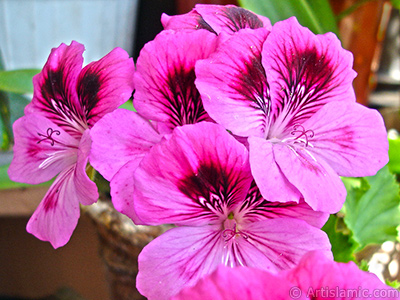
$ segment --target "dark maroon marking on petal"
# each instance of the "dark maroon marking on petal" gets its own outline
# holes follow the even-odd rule
[[[65,80],[68,76],[64,74],[65,70],[61,67],[58,71],[50,70],[46,73],[43,74],[44,78],[44,83],[41,87],[41,91],[42,99],[38,99],[44,107],[43,110],[54,115],[53,121],[59,126],[64,128],[71,133],[75,133],[76,129],[71,131],[71,126],[75,128],[74,123],[80,124],[83,122],[82,115],[78,110],[78,109],[71,101],[67,92],[67,84]]]
[[[209,31],[217,35],[217,34],[213,29],[204,19],[201,15],[198,15],[197,21],[198,25],[197,29],[204,29]]]
[[[244,62],[245,70],[241,69],[238,65],[237,72],[240,75],[232,78],[232,82],[228,85],[240,95],[243,95],[238,100],[242,100],[241,98],[250,100],[254,109],[261,110],[265,116],[269,116],[271,107],[270,90],[267,80],[265,72],[261,62],[261,53],[254,53],[249,62]],[[263,120],[266,122],[267,118]]]
[[[100,80],[98,75],[93,73],[88,72],[82,77],[78,84],[77,91],[79,98],[85,114],[88,121],[92,117],[91,112],[98,102],[99,102],[98,93],[100,89]]]
[[[197,168],[196,173],[192,173],[179,181],[178,188],[181,192],[194,201],[196,204],[205,209],[205,215],[215,214],[216,211],[222,214],[226,213],[226,209],[228,209],[235,205],[235,201],[237,201],[237,193],[243,183],[238,170],[232,169],[224,169],[219,165],[212,163],[207,164],[203,163]]]
[[[236,32],[242,29],[246,28],[255,29],[263,27],[263,22],[253,13],[249,11],[239,7],[224,7],[223,12],[228,21],[226,25],[231,31]]]
[[[272,219],[279,215],[283,216],[287,216],[281,212],[283,211],[282,208],[288,208],[298,204],[297,203],[291,202],[279,203],[281,202],[272,202],[265,199],[261,194],[259,189],[256,185],[254,179],[245,200],[241,206],[238,212],[244,212],[244,218],[251,218],[260,219],[270,218],[268,217],[270,214]],[[279,208],[279,210],[276,209]]]
[[[195,73],[194,68],[187,69],[182,66],[176,66],[174,70],[167,75],[166,82],[166,87],[160,91],[168,102],[164,104],[167,113],[170,117],[170,127],[173,128],[177,126],[181,126],[187,124],[193,124],[210,119],[203,106],[200,95],[194,83],[195,79]]]
[[[54,209],[57,206],[58,198],[57,194],[59,193],[59,188],[58,188],[53,191],[51,191],[48,195],[48,197],[44,200],[43,207],[45,212],[47,212]]]
[[[341,84],[334,75],[335,68],[330,62],[324,54],[319,54],[315,47],[300,50],[295,48],[290,53],[283,44],[279,50],[280,54],[275,53],[274,56],[279,58],[275,71],[279,72],[282,76],[281,78],[289,89],[282,90],[283,96],[278,100],[281,104],[277,112],[276,116],[280,114],[287,105],[289,111],[296,113],[287,127],[291,127],[303,120],[308,118],[323,105],[327,103],[329,93]],[[282,74],[289,73],[289,78]],[[282,52],[284,57],[282,58]]]

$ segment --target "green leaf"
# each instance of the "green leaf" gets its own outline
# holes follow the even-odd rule
[[[132,100],[128,100],[128,101],[122,104],[119,108],[121,109],[125,109],[130,110],[136,112],[135,108],[133,106]]]
[[[394,8],[399,9],[400,11],[400,0],[391,0],[391,2]]]
[[[239,0],[239,4],[243,7],[256,13],[268,17],[272,23],[286,19],[292,16],[296,16],[300,24],[308,28],[316,34],[322,34],[328,32],[333,32],[338,35],[338,30],[336,20],[328,0],[288,0],[284,1],[270,0]]]
[[[388,166],[390,171],[394,173],[400,173],[400,138],[396,138],[398,139],[389,139],[389,161]]]
[[[334,260],[338,262],[342,262],[355,261],[354,253],[359,246],[352,238],[350,232],[345,233],[345,230],[339,228],[343,225],[338,225],[344,221],[335,215],[331,215],[328,220],[327,223],[323,226],[322,230],[326,232],[329,238],[330,242],[332,246],[332,252],[334,256]]]
[[[399,205],[400,201],[399,192],[399,186],[393,174],[390,173],[388,167],[384,166],[375,176],[366,177],[353,180],[343,179],[347,190],[347,196],[343,211],[345,215],[344,220],[348,228],[352,231],[354,240],[360,244],[360,249],[369,244],[380,244],[386,241],[396,241],[398,234],[397,227],[400,223],[400,212]]]
[[[0,90],[22,94],[29,93],[33,93],[33,87],[32,80],[33,76],[39,73],[41,71],[38,69],[22,69],[20,70],[4,71],[0,71]]]

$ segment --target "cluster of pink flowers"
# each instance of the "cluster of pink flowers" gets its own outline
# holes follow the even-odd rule
[[[149,225],[172,224],[177,225],[147,245],[140,254],[137,287],[142,294],[150,299],[203,299],[208,294],[211,299],[329,299],[305,293],[309,287],[320,289],[326,286],[378,288],[389,289],[372,275],[359,271],[356,266],[333,263],[328,236],[321,230],[330,213],[339,212],[345,200],[346,191],[339,176],[372,176],[388,162],[386,131],[380,114],[356,103],[352,83],[356,74],[352,69],[352,55],[342,47],[334,34],[315,35],[292,18],[272,25],[267,18],[235,6],[198,5],[190,13],[178,16],[161,16],[165,30],[143,48],[135,66],[125,51],[117,48],[100,60],[82,68],[83,46],[75,42],[53,50],[42,72],[34,78],[34,96],[23,117],[14,124],[15,156],[8,173],[13,180],[36,184],[57,177],[27,226],[29,232],[59,248],[67,243],[79,219],[79,204],[90,205],[98,199],[97,189],[86,173],[88,162],[110,182],[112,200],[116,209],[131,218],[136,224]],[[137,112],[117,108],[129,98],[134,90],[133,104]],[[299,295],[289,294],[297,286]]]

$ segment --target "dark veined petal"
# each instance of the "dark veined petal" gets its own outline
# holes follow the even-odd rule
[[[13,125],[13,131],[15,139],[13,160],[8,170],[8,174],[12,180],[32,184],[38,184],[49,180],[65,169],[69,168],[76,163],[77,159],[79,140],[72,137],[60,127],[45,117],[39,114],[29,114],[15,121]]]
[[[176,296],[171,300],[202,300],[206,299],[221,300],[249,300],[272,299],[289,299],[289,295],[293,295],[297,299],[302,300],[306,299],[305,293],[299,294],[294,294],[293,285],[288,280],[284,280],[281,276],[262,270],[254,268],[242,267],[232,268],[221,265],[210,275],[205,276],[198,281],[195,286],[185,288]]]
[[[267,134],[268,124],[268,119],[270,114],[271,106],[269,95],[269,88],[264,69],[261,63],[261,52],[262,46],[269,33],[268,29],[260,29],[256,30],[243,30],[234,35],[220,45],[215,53],[211,55],[208,59],[200,61],[196,64],[196,84],[201,94],[205,108],[212,118],[235,134],[242,136],[258,136],[263,137]]]
[[[140,114],[146,118],[154,121],[163,122],[167,125],[170,130],[177,126],[196,123],[202,121],[212,121],[205,111],[199,93],[194,84],[195,76],[194,67],[197,60],[206,58],[216,49],[217,37],[213,34],[205,30],[193,31],[173,31],[169,30],[161,33],[152,41],[145,45],[141,52],[137,62],[137,70],[135,74],[135,79],[136,89],[134,97],[134,106]]]
[[[144,223],[153,225],[167,223],[186,225],[200,225],[219,222],[237,205],[244,200],[252,180],[248,160],[248,153],[246,148],[225,131],[223,127],[213,123],[203,122],[196,124],[177,127],[170,138],[154,146],[143,160],[135,173],[135,209],[138,216]]]
[[[306,148],[316,157],[324,160],[341,176],[353,177],[372,176],[388,162],[388,143],[386,129],[381,115],[375,110],[370,109],[357,103],[349,103],[341,101],[329,103],[304,123],[305,128],[313,128],[313,137],[310,141],[311,147]]]
[[[195,10],[199,13],[206,23],[210,25],[213,30],[217,33],[225,32],[231,34],[245,28],[254,29],[265,27],[265,28],[270,29],[271,28],[271,24],[268,18],[254,13],[248,10],[232,5],[205,5],[199,4],[195,6]]]
[[[263,47],[262,60],[271,89],[271,97],[273,105],[274,119],[268,137],[272,138],[276,137],[281,138],[283,133],[290,131],[294,125],[301,124],[325,104],[332,101],[345,101],[354,102],[355,98],[352,86],[352,82],[356,74],[352,69],[353,58],[351,53],[342,48],[338,39],[332,32],[322,35],[315,35],[306,28],[300,26],[295,17],[275,24]]]
[[[191,30],[205,29],[211,32],[217,34],[205,21],[199,13],[198,14],[194,8],[189,13],[178,15],[170,16],[164,13],[162,14],[161,19],[162,24],[165,30],[172,30],[193,29]]]
[[[34,92],[32,101],[25,109],[25,114],[34,113],[38,113],[42,114],[71,134],[75,136],[80,136],[87,127],[85,118],[79,104],[76,88],[78,75],[82,67],[84,46],[74,41],[69,46],[62,44],[57,48],[52,49],[51,53],[42,71],[33,78]]]
[[[283,203],[281,202],[272,202],[265,199],[260,192],[254,181],[253,181],[250,189],[244,202],[237,209],[233,214],[244,221],[242,222],[252,222],[265,219],[286,218],[293,218],[303,220],[313,226],[320,228],[325,224],[330,214],[315,211],[308,205],[304,201],[300,201],[300,203],[290,202]]]
[[[82,71],[79,76],[77,83],[77,91],[82,111],[89,127],[91,127],[102,117],[106,114],[114,110],[130,98],[134,88],[133,80],[134,72],[134,63],[126,51],[120,48],[116,48],[99,60],[88,64]]]

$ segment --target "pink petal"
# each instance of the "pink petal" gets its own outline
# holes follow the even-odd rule
[[[313,130],[314,136],[310,141],[313,147],[308,147],[309,151],[324,160],[341,176],[353,177],[372,176],[388,162],[388,143],[386,131],[382,117],[377,111],[369,109],[357,103],[342,102],[338,102],[328,103],[312,117],[303,124],[304,127]]]
[[[300,191],[308,205],[310,205],[314,210],[332,213],[336,213],[341,209],[346,197],[346,190],[340,178],[334,170],[322,159],[317,160],[308,153],[306,149],[302,148],[293,149],[293,147],[282,144],[273,144],[273,151],[275,160],[282,172],[291,184],[292,184]]]
[[[141,52],[137,62],[137,71],[135,74],[135,79],[136,89],[134,97],[134,106],[141,115],[150,120],[166,123],[170,131],[175,127],[180,125],[196,123],[202,121],[212,121],[204,110],[199,93],[194,84],[195,76],[194,67],[197,60],[206,58],[216,49],[217,37],[213,34],[205,30],[193,31],[178,31],[176,32],[168,30],[161,33],[152,41],[145,45]]]
[[[209,24],[214,31],[219,34],[222,32],[226,32],[231,34],[245,28],[254,29],[265,27],[266,28],[271,29],[271,24],[268,18],[254,13],[248,10],[232,5],[205,5],[199,4],[195,6],[195,10],[200,14],[207,24]]]
[[[381,282],[376,275],[368,272],[361,271],[357,265],[353,262],[345,263],[338,263],[329,259],[323,254],[317,251],[311,251],[304,256],[297,267],[291,270],[282,273],[282,277],[292,282],[307,293],[308,297],[318,300],[321,299],[341,299],[345,300],[358,299],[399,299],[399,292]]]
[[[30,219],[27,225],[27,231],[43,241],[49,241],[55,249],[66,244],[69,240],[77,224],[80,213],[79,202],[85,203],[94,202],[98,196],[96,187],[94,183],[84,182],[80,180],[84,178],[74,166],[73,166],[59,174],[42,201]],[[91,198],[91,201],[86,200]]]
[[[212,273],[200,279],[195,286],[184,288],[179,294],[172,298],[172,300],[202,300],[206,299],[221,300],[249,300],[272,299],[285,299],[289,300],[290,295],[296,296],[296,299],[306,300],[304,293],[298,296],[293,293],[293,284],[277,275],[272,274],[268,272],[254,268],[243,267],[231,268],[221,265]]]
[[[201,94],[205,108],[212,118],[234,133],[240,136],[257,136],[264,137],[266,133],[270,111],[269,89],[264,70],[261,63],[261,53],[262,45],[270,32],[265,29],[251,30],[242,30],[220,45],[217,51],[206,60],[199,61],[196,65],[196,85]]]
[[[76,88],[78,75],[82,67],[84,46],[74,41],[69,46],[62,44],[57,48],[52,49],[51,53],[42,71],[33,78],[34,94],[32,102],[28,104],[25,110],[25,114],[34,113],[38,113],[42,114],[64,129],[71,134],[78,135],[86,129],[85,121],[78,100]]]
[[[191,227],[179,227],[171,229],[154,240],[143,249],[139,256],[139,272],[137,276],[137,287],[140,293],[150,300],[155,299],[160,300],[167,299],[176,294],[185,286],[193,286],[199,278],[214,271],[221,262],[221,257],[220,252],[223,247],[223,241],[220,237],[221,232],[218,225],[213,226]]]
[[[282,170],[275,160],[272,143],[261,138],[255,137],[248,137],[249,145],[249,158],[252,172],[255,181],[261,192],[262,196],[266,199],[270,199],[277,202],[293,202],[298,203],[302,196],[299,190],[289,182]]]
[[[206,23],[200,14],[194,9],[186,14],[170,16],[164,13],[162,14],[161,18],[161,22],[165,30],[180,30],[185,29],[183,30],[189,29],[196,30],[201,29],[205,29],[213,33],[216,33],[210,26],[210,25]]]
[[[21,118],[14,122],[13,129],[15,141],[13,159],[8,171],[11,180],[25,183],[36,184],[48,181],[60,172],[76,163],[79,140],[72,137],[64,130],[45,117],[39,114],[30,114]]]
[[[332,101],[342,101],[355,102],[355,97],[352,82],[356,74],[352,69],[353,58],[351,53],[342,48],[338,39],[334,34],[315,35],[308,29],[299,25],[295,17],[275,24],[263,47],[262,60],[271,89],[271,97],[273,102],[274,122],[269,134],[270,137],[279,136],[286,128],[290,128],[295,124],[300,123],[308,118],[325,104]]]
[[[134,66],[133,59],[131,59],[126,51],[120,48],[116,48],[101,59],[86,66],[79,75],[77,86],[77,90],[81,107],[86,117],[89,127],[91,127],[102,117],[106,114],[114,110],[130,98],[134,88],[133,80],[134,72]]]
[[[260,191],[253,181],[250,189],[243,203],[239,206],[233,214],[239,218],[243,218],[247,222],[253,222],[259,220],[281,218],[293,218],[303,220],[313,226],[320,228],[324,225],[329,217],[329,214],[321,212],[315,211],[302,200],[300,203],[290,202],[283,203],[279,202],[271,202],[263,198]]]
[[[241,227],[243,232],[248,234],[248,238],[240,240],[238,247],[242,252],[250,256],[257,252],[261,253],[279,270],[289,269],[295,267],[299,262],[302,256],[309,251],[314,250],[320,250],[328,257],[333,257],[330,251],[331,247],[328,236],[323,231],[311,226],[304,221],[291,218],[278,218],[244,224]],[[254,264],[248,263],[244,265],[260,268],[261,264],[254,260]]]
[[[216,124],[205,122],[196,124],[177,127],[170,138],[153,147],[135,172],[135,208],[139,218],[146,224],[156,225],[166,223],[198,225],[218,221],[228,210],[244,200],[252,180],[248,162],[248,153],[245,147],[237,141],[220,126]]]
[[[111,192],[111,196],[112,202],[116,210],[128,216],[136,224],[142,224],[143,222],[138,218],[134,209],[134,177],[133,175],[138,166],[140,162],[139,160],[130,160],[123,166],[119,170],[112,179],[110,183]]]
[[[98,121],[90,131],[92,142],[92,148],[90,158],[90,162],[93,167],[102,174],[103,177],[110,181],[113,177],[123,165],[130,161],[136,161],[137,166],[139,163],[152,146],[161,140],[161,136],[156,132],[151,123],[143,118],[137,113],[123,109],[118,109],[113,112],[108,114]]]

